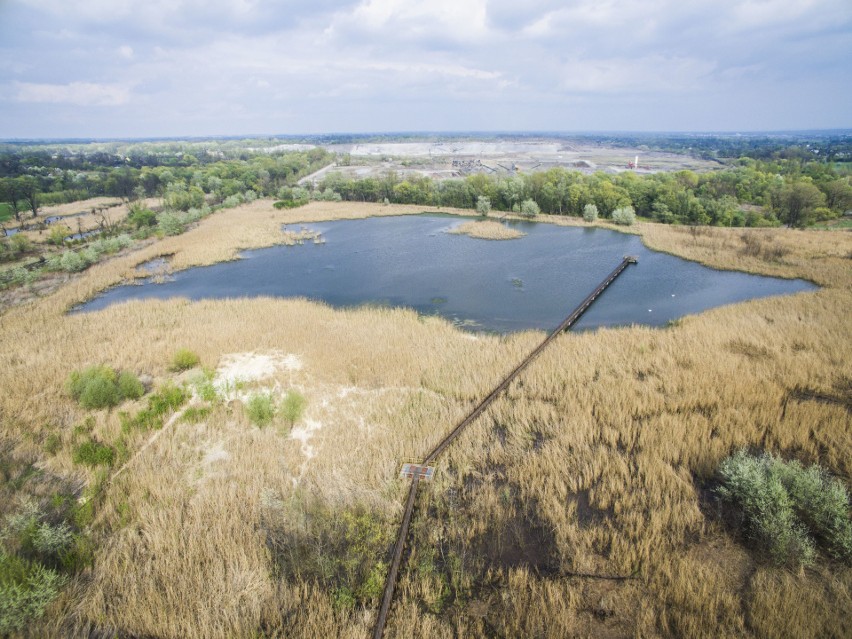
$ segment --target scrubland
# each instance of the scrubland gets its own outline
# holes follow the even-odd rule
[[[283,637],[367,637],[372,630],[385,564],[408,486],[396,477],[401,460],[421,457],[543,337],[534,331],[502,336],[465,334],[442,320],[399,309],[367,308],[339,310],[304,300],[145,301],[117,305],[95,313],[66,315],[67,310],[108,286],[143,276],[137,265],[167,255],[172,269],[236,258],[239,249],[306,240],[301,225],[320,220],[421,212],[423,208],[323,202],[281,212],[260,201],[213,215],[189,231],[95,265],[48,297],[7,310],[0,319],[0,414],[5,464],[32,463],[38,472],[6,491],[0,517],[14,512],[23,491],[46,501],[57,484],[93,505],[86,527],[96,549],[90,566],[77,572],[42,619],[29,627],[32,636]],[[849,485],[852,474],[852,235],[841,232],[721,229],[704,231],[642,224],[633,227],[649,246],[722,268],[810,279],[824,287],[820,291],[743,303],[684,318],[665,329],[637,327],[564,334],[439,460],[436,480],[420,489],[409,546],[386,636],[691,637],[842,637],[851,635],[852,569],[824,559],[802,571],[775,567],[745,539],[736,517],[713,496],[719,461],[744,446],[822,465]],[[155,390],[169,382],[195,389],[193,398],[158,429],[127,428],[127,418],[144,410],[146,398],[126,402],[115,410],[85,411],[65,391],[68,373],[96,363],[135,372]],[[294,422],[279,416],[264,428],[251,423],[243,407],[254,392],[280,399],[293,390],[306,399],[306,409]],[[73,463],[73,450],[86,435],[117,448],[116,464],[92,469]],[[179,349],[194,351],[208,372],[169,370]],[[255,363],[237,376],[233,362]],[[205,378],[217,392],[200,391]]]

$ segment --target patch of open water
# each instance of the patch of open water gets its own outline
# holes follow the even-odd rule
[[[505,332],[527,329],[553,329],[627,255],[637,255],[639,264],[629,267],[578,322],[577,329],[636,324],[658,326],[688,314],[749,299],[817,289],[812,283],[714,269],[645,248],[639,237],[598,228],[561,227],[543,223],[511,222],[527,235],[515,240],[491,241],[446,233],[467,219],[422,215],[316,223],[310,227],[322,233],[326,243],[274,247],[243,252],[241,260],[176,272],[168,282],[113,287],[79,308],[89,312],[129,299],[186,297],[193,300],[266,296],[311,298],[340,308],[367,304],[410,307],[423,314],[438,314],[468,329]]]

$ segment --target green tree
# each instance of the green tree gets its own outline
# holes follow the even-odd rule
[[[481,195],[477,197],[476,208],[477,212],[482,216],[487,216],[491,209],[491,203],[490,198]]]
[[[583,210],[583,217],[585,221],[590,222],[595,222],[598,218],[598,210],[596,205],[590,203],[586,204]]]
[[[33,217],[37,217],[39,203],[38,205],[39,184],[37,179],[32,176],[23,176],[18,179],[20,197],[25,201]]]
[[[540,213],[540,207],[535,201],[531,199],[527,199],[522,202],[520,208],[520,213],[525,217],[532,218],[536,216]]]
[[[11,207],[16,220],[20,222],[20,216],[19,201],[22,197],[20,187],[16,178],[4,178],[0,180],[0,201],[7,202]]]
[[[821,191],[809,181],[800,180],[785,184],[780,193],[778,214],[781,221],[791,227],[803,227],[809,222],[816,209],[825,205],[825,197]]]

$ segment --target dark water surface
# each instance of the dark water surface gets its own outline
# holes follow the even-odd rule
[[[92,311],[129,299],[186,297],[193,300],[265,296],[312,298],[340,307],[374,304],[410,307],[424,314],[438,314],[471,329],[504,332],[533,328],[552,329],[628,255],[638,256],[638,265],[630,266],[579,321],[578,328],[633,324],[660,325],[684,315],[743,300],[816,289],[813,284],[800,280],[787,280],[712,269],[645,248],[638,237],[602,229],[553,226],[549,224],[512,223],[528,236],[510,241],[488,241],[445,232],[467,220],[423,215],[318,223],[309,227],[321,232],[326,242],[246,251],[241,260],[177,272],[169,282],[115,287],[84,305],[81,310]]]

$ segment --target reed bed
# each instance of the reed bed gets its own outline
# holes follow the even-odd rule
[[[462,224],[450,230],[449,233],[467,235],[473,238],[491,240],[503,240],[516,239],[527,235],[521,231],[517,230],[495,221],[487,220],[474,220]]]
[[[377,601],[366,593],[353,606],[315,575],[288,573],[277,541],[303,539],[327,519],[364,511],[391,540],[408,486],[396,477],[401,459],[422,456],[543,337],[537,331],[501,336],[464,334],[444,321],[405,310],[368,308],[338,310],[305,300],[145,301],[116,305],[95,313],[65,315],[65,311],[105,288],[138,277],[138,264],[167,255],[173,269],[236,258],[241,249],[289,242],[313,221],[423,212],[423,208],[315,202],[301,209],[278,211],[263,201],[213,215],[182,236],[169,237],[91,268],[49,297],[6,311],[0,318],[0,415],[3,442],[50,474],[84,485],[103,482],[91,530],[99,546],[93,566],[78,576],[32,632],[38,636],[78,636],[86,632],[157,637],[316,636],[367,637],[371,631]],[[719,512],[711,490],[719,461],[740,447],[758,447],[825,467],[849,485],[852,474],[850,391],[852,387],[851,234],[772,230],[763,235],[757,253],[742,229],[701,232],[639,224],[637,230],[651,246],[719,267],[810,279],[825,287],[818,291],[743,303],[685,318],[668,329],[611,329],[564,335],[439,459],[437,480],[420,492],[408,557],[386,636],[708,636],[848,636],[852,569],[826,563],[798,575],[766,565]],[[170,358],[180,347],[196,351],[203,365],[215,370],[230,354],[253,353],[299,361],[248,383],[244,392],[301,392],[308,405],[298,424],[251,425],[238,398],[217,402],[198,424],[175,417],[161,430],[123,433],[118,410],[83,412],[64,391],[68,372],[99,363],[150,376],[154,387],[169,380],[189,382],[197,372],[170,373]],[[124,437],[133,462],[107,480],[71,461],[80,423],[93,414],[92,434],[105,443]],[[62,441],[57,451],[43,451],[51,434]],[[145,405],[141,400],[119,407],[132,415]],[[594,579],[576,574],[632,578]]]

